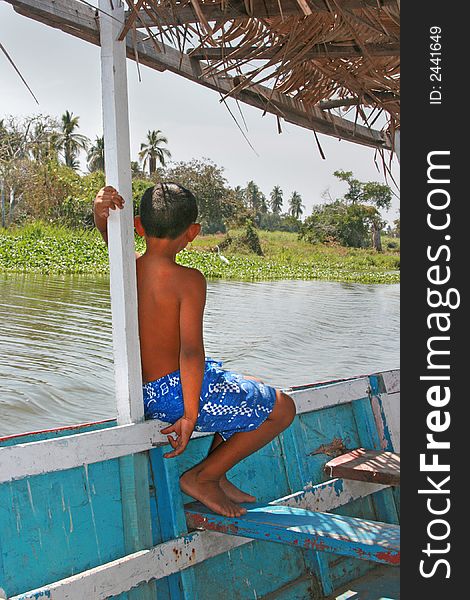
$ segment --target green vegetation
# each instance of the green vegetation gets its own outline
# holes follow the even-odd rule
[[[333,174],[349,187],[342,198],[334,199],[326,192],[328,202],[319,206],[314,198],[312,215],[304,215],[305,207],[301,195],[294,190],[288,198],[277,184],[267,196],[253,180],[231,188],[225,177],[224,168],[205,158],[181,162],[172,162],[167,139],[161,130],[149,130],[138,155],[139,160],[131,163],[133,208],[137,215],[141,197],[146,188],[160,181],[175,181],[192,190],[197,199],[203,236],[177,258],[181,263],[199,268],[208,277],[247,280],[280,279],[323,279],[369,283],[393,283],[399,280],[399,237],[385,238],[382,232],[385,225],[379,210],[390,208],[392,193],[388,186],[377,182],[361,182],[349,171],[338,171]],[[59,119],[41,115],[20,119],[9,117],[0,120],[0,211],[1,215],[0,244],[0,272],[76,273],[107,273],[108,257],[105,245],[93,228],[92,200],[105,182],[104,138],[97,135],[93,143],[79,132],[79,117],[67,110]],[[86,153],[88,173],[79,173],[81,153]],[[388,230],[389,235],[399,236],[400,222],[398,218]],[[143,240],[137,239],[137,248],[143,250]]]
[[[371,238],[374,247],[377,251],[382,252],[381,233],[386,223],[382,220],[379,209],[389,209],[391,204],[392,192],[389,186],[375,182],[361,182],[353,177],[352,172],[336,171],[334,176],[348,184],[348,192],[341,198],[331,202],[314,206],[311,216],[306,219],[301,228],[301,237],[312,243],[336,242],[348,247],[365,248],[371,245]]]
[[[234,245],[234,252],[229,246],[223,253],[230,263],[225,264],[214,248],[226,238],[221,234],[197,238],[190,248],[179,254],[178,261],[182,264],[200,269],[209,278],[218,278],[244,280],[297,279],[318,279],[349,282],[374,283],[397,283],[400,277],[396,271],[399,267],[399,247],[382,253],[367,249],[357,249],[323,245],[314,245],[297,239],[297,235],[289,232],[260,232],[259,236],[264,256],[258,256]],[[96,231],[71,229],[38,223],[34,223],[23,227],[0,230],[0,272],[22,272],[96,274],[109,272],[107,248]],[[136,243],[138,251],[144,251],[144,241],[138,237]],[[244,231],[233,231],[229,233],[235,241]],[[387,249],[387,237],[382,242]]]

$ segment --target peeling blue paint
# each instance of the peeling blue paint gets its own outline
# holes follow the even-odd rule
[[[390,430],[386,422],[381,400],[379,398],[380,409],[384,427],[384,436],[387,442],[386,450],[389,451],[393,451],[393,445],[392,443]]]
[[[374,396],[378,396],[380,395],[379,388],[379,381],[377,375],[373,375],[369,377],[369,380],[371,391]]]
[[[339,497],[343,491],[344,488],[343,479],[336,479],[335,481],[334,479],[333,485],[336,495]]]
[[[50,590],[42,590],[24,595],[18,596],[18,600],[37,600],[40,598],[51,598],[51,594]]]
[[[334,553],[343,556],[352,557],[384,564],[396,565],[400,564],[400,527],[377,522],[334,514],[310,511],[304,509],[282,506],[263,505],[252,508],[247,507],[247,513],[235,519],[213,513],[200,503],[195,503],[185,510],[190,525],[224,533],[263,540],[268,537],[273,542],[292,545],[304,549]]]
[[[391,436],[390,429],[387,422],[383,408],[383,405],[381,397],[378,377],[374,375],[369,377],[370,385],[372,394],[377,400],[380,411],[381,421],[382,419],[383,431],[384,437],[387,443],[385,450],[390,451],[394,451]]]

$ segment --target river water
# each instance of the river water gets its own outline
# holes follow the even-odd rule
[[[399,286],[351,284],[313,281],[282,281],[257,283],[214,281],[209,283],[204,327],[206,354],[224,361],[225,367],[258,377],[275,386],[285,387],[397,368],[399,364]],[[67,276],[0,275],[0,436],[115,417],[109,282],[106,277]]]

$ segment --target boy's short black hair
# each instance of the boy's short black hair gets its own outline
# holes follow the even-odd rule
[[[198,211],[196,199],[192,192],[180,185],[172,182],[159,183],[145,191],[142,197],[140,205],[140,216],[142,225],[147,236],[151,237],[176,239],[180,235],[197,219]]]

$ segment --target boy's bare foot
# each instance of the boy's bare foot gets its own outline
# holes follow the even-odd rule
[[[230,500],[239,503],[252,502],[256,502],[256,497],[253,496],[243,491],[228,480],[225,474],[219,481],[220,486]]]
[[[205,480],[194,469],[190,469],[180,477],[180,484],[182,491],[195,499],[200,501],[211,510],[219,514],[229,517],[236,517],[246,513],[246,509],[239,506],[230,499],[221,488],[219,481]]]

